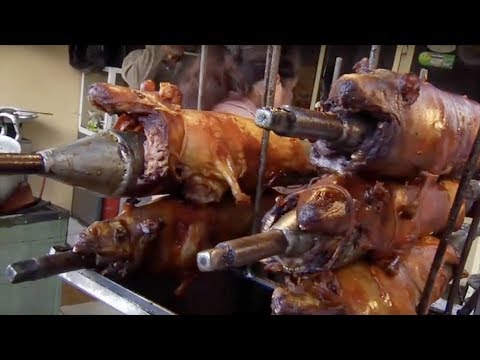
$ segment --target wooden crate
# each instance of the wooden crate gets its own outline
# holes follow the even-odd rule
[[[57,277],[16,284],[10,284],[3,275],[6,267],[10,264],[18,261],[47,254],[50,248],[55,245],[65,245],[67,241],[69,214],[66,210],[46,202],[42,202],[23,214],[18,214],[0,217],[0,268],[2,272],[0,279],[0,315],[15,315],[19,314],[32,315],[48,315],[59,314],[59,310],[61,298],[61,280]]]

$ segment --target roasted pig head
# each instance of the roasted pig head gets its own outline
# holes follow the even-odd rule
[[[368,258],[394,274],[398,268],[398,256],[411,248],[419,238],[442,231],[446,225],[458,186],[457,182],[444,180],[439,181],[437,177],[426,175],[407,182],[369,180],[354,176],[327,175],[309,186],[279,200],[264,218],[262,231],[267,231],[281,223],[284,216],[290,216],[293,211],[296,217],[296,228],[288,228],[285,233],[287,238],[296,238],[303,247],[302,251],[295,253],[295,246],[277,259],[286,272],[295,274],[312,273],[327,269],[335,269],[361,258]],[[463,222],[464,206],[456,223],[458,229]]]
[[[323,105],[323,110],[336,114],[346,122],[354,114],[356,118],[362,117],[364,121],[373,124],[374,130],[369,133],[355,152],[349,155],[342,154],[335,149],[329,149],[321,139],[313,145],[312,162],[322,168],[340,172],[360,172],[365,176],[386,176],[398,178],[413,177],[424,171],[437,175],[446,175],[459,176],[462,168],[467,160],[477,132],[480,126],[480,104],[463,96],[443,91],[413,74],[404,74],[383,69],[370,69],[361,62],[356,68],[356,72],[343,75],[333,83],[328,98]]]
[[[197,205],[171,197],[162,197],[146,205],[136,206],[128,203],[122,212],[113,219],[94,222],[77,237],[73,251],[86,254],[93,253],[97,255],[98,270],[108,276],[123,278],[130,273],[141,272],[153,276],[160,276],[166,274],[180,274],[197,271],[196,254],[200,251],[214,246],[219,242],[247,235],[251,229],[253,217],[253,207],[237,206],[233,197],[227,197],[219,203],[204,205]],[[264,194],[261,209],[263,213],[274,204],[275,193]]]

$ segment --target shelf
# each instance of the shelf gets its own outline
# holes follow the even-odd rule
[[[128,86],[121,76],[121,69],[113,67],[105,67],[102,72],[82,73],[81,82],[79,115],[78,122],[78,131],[83,134],[87,135],[91,135],[96,133],[89,127],[89,123],[97,125],[98,131],[110,129],[112,125],[117,119],[116,115],[111,116],[93,107],[88,100],[88,93],[90,86],[97,82],[101,82],[120,85],[123,86]]]
[[[79,132],[83,134],[88,136],[96,134],[96,132],[89,130],[80,126],[79,125],[78,130]]]

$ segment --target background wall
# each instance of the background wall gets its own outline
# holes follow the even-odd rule
[[[22,135],[32,141],[34,150],[38,150],[51,147],[70,142],[76,139],[77,134],[81,73],[69,65],[68,46],[18,46],[0,45],[0,104],[32,110],[53,113],[53,116],[40,115],[36,122],[23,125]],[[72,198],[72,187],[47,179],[44,191],[43,198],[70,211]],[[41,178],[36,176],[30,176],[30,183],[35,196],[39,195],[41,182]]]

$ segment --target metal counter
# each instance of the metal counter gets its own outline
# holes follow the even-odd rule
[[[161,279],[152,278],[132,279],[124,283],[118,283],[92,270],[83,269],[69,272],[58,275],[60,279],[91,297],[96,299],[125,315],[152,315],[209,314],[219,315],[243,313],[256,314],[266,314],[270,312],[270,297],[275,286],[273,282],[240,270],[227,271],[222,273],[209,273],[199,274],[198,278],[189,285],[190,290],[182,296],[183,301],[178,302],[174,296],[164,294],[173,294],[171,284],[163,283]],[[52,247],[50,254],[56,252]]]
[[[58,275],[59,277],[69,284],[77,288],[90,296],[99,300],[125,315],[176,315],[173,312],[135,293],[116,283],[93,271],[87,270],[79,270]]]

